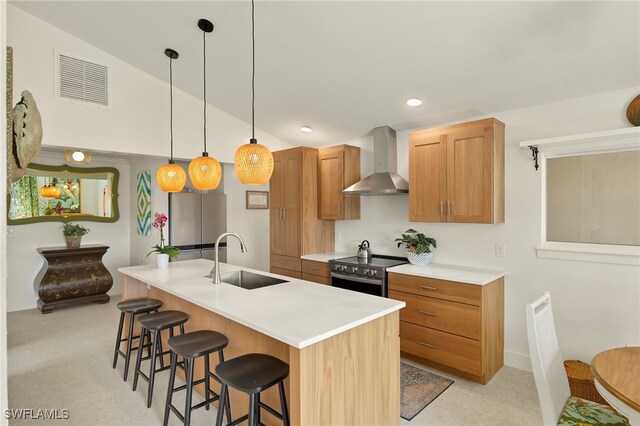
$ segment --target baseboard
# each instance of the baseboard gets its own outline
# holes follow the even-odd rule
[[[37,308],[37,298],[26,298],[24,299],[7,300],[7,312],[12,312],[24,310]]]
[[[532,371],[531,366],[530,357],[527,355],[511,351],[504,350],[504,364],[507,366],[530,372]]]

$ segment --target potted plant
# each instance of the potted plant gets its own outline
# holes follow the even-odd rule
[[[82,236],[86,235],[90,230],[78,224],[73,224],[72,222],[68,222],[60,226],[66,239],[67,248],[79,248],[80,246]]]
[[[181,251],[177,248],[169,245],[165,245],[164,241],[163,228],[167,225],[168,218],[165,214],[157,212],[154,213],[155,218],[152,224],[153,227],[160,230],[160,244],[155,245],[147,255],[147,257],[152,253],[156,252],[156,257],[157,267],[162,269],[168,267],[169,258],[175,259]]]
[[[437,248],[437,244],[435,238],[427,237],[422,233],[418,233],[415,229],[408,229],[400,237],[395,239],[399,248],[403,245],[407,250],[407,257],[410,263],[419,266],[425,266],[430,263],[433,257],[433,253],[430,247]]]

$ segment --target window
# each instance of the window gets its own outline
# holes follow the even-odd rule
[[[623,152],[565,157],[546,159],[546,241],[640,246],[640,151]]]
[[[531,149],[537,166],[539,160],[542,188],[542,218],[541,243],[536,249],[537,257],[632,265],[640,265],[640,126],[609,131],[523,142],[519,143],[522,148]]]

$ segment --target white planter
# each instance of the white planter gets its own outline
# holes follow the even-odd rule
[[[411,252],[407,252],[407,258],[411,264],[419,266],[425,266],[429,264],[432,260],[433,256],[433,252],[427,253],[416,254]]]
[[[161,269],[167,268],[169,261],[169,256],[168,254],[164,254],[156,253],[156,257],[157,267]]]

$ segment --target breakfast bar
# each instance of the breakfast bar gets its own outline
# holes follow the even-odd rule
[[[282,279],[287,282],[256,289],[248,289],[225,283],[214,285],[208,275],[214,264],[208,259],[171,262],[166,270],[147,265],[120,268],[123,278],[123,300],[139,297],[151,297],[164,301],[163,309],[174,309],[189,313],[186,332],[204,329],[214,330],[226,335],[230,342],[224,353],[227,360],[253,351],[270,354],[290,364],[290,374],[285,383],[292,425],[397,425],[400,421],[400,363],[399,310],[405,306],[404,302],[373,296],[225,264],[220,264],[222,275],[239,270]],[[231,406],[234,419],[245,414],[248,408],[248,397],[231,389]],[[278,393],[275,387],[265,392],[263,400],[269,405],[278,406]],[[262,420],[267,425],[282,423],[266,413]],[[196,364],[196,379],[203,376],[203,364]],[[214,390],[219,391],[219,385],[214,382]],[[197,391],[204,394],[201,384]]]

